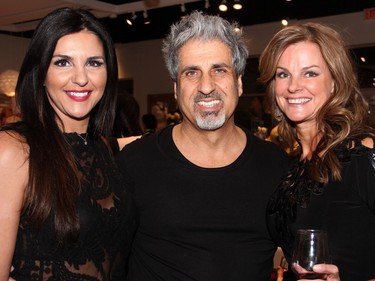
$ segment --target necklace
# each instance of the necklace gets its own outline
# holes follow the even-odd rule
[[[84,138],[82,133],[82,135],[78,133],[76,133],[78,137],[80,137],[83,141],[85,146],[86,144],[87,146],[87,141],[88,133],[84,134],[85,136]]]

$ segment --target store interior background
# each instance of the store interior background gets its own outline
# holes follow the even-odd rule
[[[173,87],[163,63],[161,51],[162,40],[171,24],[179,20],[181,16],[194,10],[201,10],[208,13],[221,15],[231,21],[237,21],[243,29],[248,39],[250,56],[244,81],[244,96],[240,99],[243,105],[249,97],[264,95],[263,89],[255,82],[258,75],[258,57],[274,33],[283,28],[281,20],[286,19],[291,23],[299,21],[315,21],[329,24],[342,33],[346,39],[357,63],[362,90],[371,103],[373,115],[375,111],[375,0],[316,0],[312,1],[292,0],[241,0],[243,8],[237,11],[232,8],[233,0],[227,0],[228,12],[220,12],[217,7],[223,0],[151,0],[139,1],[109,0],[105,1],[85,0],[0,0],[0,73],[9,70],[18,71],[34,28],[41,17],[57,7],[67,6],[88,9],[101,19],[110,31],[116,47],[119,69],[119,92],[133,94],[140,106],[141,114],[149,112],[152,104],[159,100],[165,102],[170,111],[174,110]],[[4,94],[0,94],[0,105],[9,99]],[[126,23],[126,19],[134,19],[132,26]],[[144,25],[145,14],[151,22]]]

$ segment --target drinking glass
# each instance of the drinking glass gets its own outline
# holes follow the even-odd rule
[[[312,268],[316,264],[331,263],[331,259],[328,246],[328,241],[327,232],[323,230],[309,229],[298,229],[297,232],[291,263],[293,272],[301,279],[324,279],[324,274],[314,272]]]

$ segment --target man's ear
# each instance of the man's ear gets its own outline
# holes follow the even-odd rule
[[[243,88],[242,79],[242,75],[238,75],[240,76],[237,78],[237,80],[238,96],[240,97],[243,93]]]

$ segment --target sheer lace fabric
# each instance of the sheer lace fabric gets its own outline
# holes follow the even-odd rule
[[[25,225],[25,217],[21,217],[13,263],[15,269],[11,275],[17,280],[79,280],[86,281],[109,280],[122,280],[124,272],[124,262],[128,249],[128,243],[131,233],[130,205],[119,174],[107,147],[101,140],[96,140],[89,138],[86,146],[78,134],[65,134],[66,140],[71,144],[83,179],[82,191],[76,203],[80,222],[80,230],[78,238],[74,241],[66,241],[63,245],[59,245],[53,238],[52,224],[51,217],[38,229]]]
[[[310,200],[312,195],[320,195],[324,193],[324,188],[323,184],[311,180],[308,174],[311,163],[309,160],[301,160],[295,159],[286,177],[280,184],[268,203],[267,212],[268,224],[271,232],[275,233],[274,239],[280,243],[292,245],[294,238],[293,231],[290,226],[297,220],[297,211],[299,207],[305,209],[309,207]],[[361,144],[361,140],[369,136],[366,135],[359,138],[348,139],[336,148],[335,152],[341,164],[350,163],[353,156],[367,156],[375,171],[375,148],[369,148]],[[371,137],[374,143],[375,143],[375,138]]]

